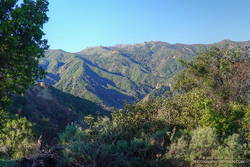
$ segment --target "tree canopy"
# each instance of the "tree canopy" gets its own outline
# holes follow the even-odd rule
[[[44,50],[48,48],[47,42],[48,41],[42,38],[44,34],[42,29],[44,23],[48,21],[48,18],[46,14],[48,10],[48,2],[45,0],[24,0],[21,5],[17,5],[17,0],[1,0],[0,3],[0,82],[0,108],[3,108],[7,103],[11,95],[23,93],[28,87],[32,83],[44,75],[44,72],[41,67],[38,66],[38,59],[44,55]]]
[[[48,18],[46,14],[48,10],[48,2],[45,0],[25,0],[19,5],[17,4],[18,0],[0,0],[0,158],[19,158],[28,155],[32,149],[34,138],[34,134],[32,130],[32,125],[26,118],[22,118],[18,115],[11,114],[8,110],[9,103],[13,95],[21,94],[33,83],[40,78],[44,76],[45,73],[42,68],[38,66],[39,58],[44,57],[44,52],[48,47],[47,40],[43,39],[44,32],[43,31],[43,24],[47,22]]]

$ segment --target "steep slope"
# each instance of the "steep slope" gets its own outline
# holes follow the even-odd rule
[[[195,45],[175,44],[171,44],[163,42],[145,42],[141,44],[129,45],[120,45],[109,47],[99,47],[89,48],[76,53],[70,53],[59,50],[49,50],[46,55],[46,57],[41,60],[41,66],[45,68],[48,72],[48,75],[45,81],[50,84],[61,90],[72,94],[104,105],[104,106],[122,108],[125,103],[132,103],[140,100],[154,89],[158,85],[167,85],[176,72],[180,71],[182,68],[178,62],[178,59],[191,59],[198,52],[210,46],[215,45],[221,47],[227,45],[230,47],[246,47],[250,46],[250,42],[236,42],[225,40],[215,44],[205,45],[199,44]]]
[[[11,109],[15,114],[19,114],[25,117],[34,124],[34,127],[38,134],[43,134],[46,138],[48,140],[55,137],[57,133],[64,129],[66,125],[72,122],[77,122],[78,120],[82,120],[85,115],[88,115],[104,114],[108,115],[109,113],[98,106],[92,102],[72,95],[61,91],[51,86],[46,85],[42,86],[37,85],[28,89],[24,96],[15,96]]]

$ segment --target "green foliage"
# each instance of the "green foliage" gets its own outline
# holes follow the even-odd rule
[[[227,136],[241,131],[243,126],[242,120],[246,112],[247,104],[247,100],[246,93],[249,88],[249,82],[250,60],[248,55],[237,49],[219,48],[213,47],[204,52],[198,54],[192,62],[182,61],[182,64],[186,67],[176,78],[174,87],[177,91],[182,92],[181,97],[185,97],[186,96],[195,90],[202,90],[203,94],[203,99],[189,103],[190,108],[197,106],[197,102],[198,102],[199,109],[193,112],[193,114],[200,113],[200,116],[195,120],[200,120],[195,125],[204,126],[209,126],[216,129],[217,133],[223,136]],[[182,112],[183,108],[179,111]]]
[[[187,136],[188,135],[182,135],[179,139],[178,137],[177,141],[172,143],[170,147],[169,152],[165,156],[170,157],[184,159],[191,161],[199,159],[210,158],[211,156],[211,150],[216,148],[218,145],[217,137],[213,129],[206,127],[208,128],[198,128],[190,132],[191,135]]]
[[[176,78],[174,88],[179,91],[186,92],[194,88],[199,88],[204,89],[207,95],[212,98],[216,100],[217,105],[221,106],[222,104],[226,104],[231,101],[240,102],[245,102],[246,93],[249,88],[248,79],[249,79],[250,63],[249,55],[244,53],[240,50],[224,48],[220,49],[220,48],[213,47],[205,51],[200,53],[195,57],[193,61],[189,62],[185,61],[181,61],[186,68]]]
[[[182,63],[186,68],[176,76],[174,87],[180,94],[171,99],[165,100],[162,111],[166,117],[173,114],[172,118],[177,124],[181,124],[190,129],[197,127],[201,127],[192,131],[187,135],[182,135],[178,140],[171,144],[169,151],[166,155],[168,158],[182,159],[186,160],[195,165],[199,159],[215,159],[232,161],[242,159],[246,162],[249,157],[249,135],[249,106],[247,103],[246,93],[249,88],[248,77],[250,66],[249,56],[238,50],[231,50],[227,48],[211,48],[204,52],[200,53],[192,62],[182,61]],[[234,166],[234,163],[220,163],[219,161],[213,166]],[[199,97],[194,99],[192,95],[197,95],[197,91],[201,93]],[[175,115],[172,113],[179,113]]]
[[[245,110],[245,113],[243,123],[244,133],[248,141],[249,144],[250,142],[250,105],[248,105]]]
[[[151,135],[158,131],[159,130],[166,129],[170,130],[168,124],[160,119],[158,116],[157,103],[146,103],[148,104],[140,105],[130,105],[126,106],[124,110],[120,110],[113,113],[112,116],[112,123],[116,128],[115,130],[118,132],[122,130],[122,132],[120,138],[129,140],[135,137],[138,138],[144,138],[149,140]]]
[[[0,54],[0,109],[7,106],[8,99],[11,95],[23,93],[34,81],[44,76],[44,72],[38,65],[38,59],[44,56],[44,50],[48,48],[46,40],[42,39],[42,37],[44,34],[42,30],[44,22],[47,22],[48,18],[46,14],[48,10],[48,2],[45,0],[36,0],[38,1],[25,0],[21,5],[17,6],[17,0],[10,0],[6,1],[0,1]]]
[[[189,136],[184,135],[177,139],[177,141],[172,143],[169,150],[165,155],[168,158],[180,159],[184,159],[190,162],[194,166],[199,165],[199,160],[208,160],[206,161],[212,160],[217,161],[209,165],[218,166],[233,166],[238,164],[231,163],[234,161],[241,160],[247,163],[247,155],[249,154],[249,150],[246,143],[241,140],[241,136],[238,134],[234,134],[225,139],[224,141],[220,142],[218,137],[214,129],[208,127],[204,128],[198,128],[191,131]]]
[[[244,124],[242,120],[243,119],[246,112],[246,108],[250,107],[249,106],[241,105],[243,104],[231,103],[227,104],[227,109],[220,112],[221,111],[216,111],[216,109],[212,108],[211,103],[207,105],[207,109],[204,112],[201,118],[200,123],[201,126],[208,126],[216,129],[217,133],[223,136],[232,135],[233,133],[237,133],[241,132],[243,128],[243,124]],[[226,118],[225,116],[226,114]]]
[[[241,137],[239,134],[234,134],[225,139],[224,143],[219,146],[218,147],[217,149],[212,152],[213,156],[219,159],[246,159],[247,154],[249,154],[250,153],[246,143],[242,142]]]
[[[200,118],[204,115],[204,111],[208,109],[206,104],[212,99],[207,98],[205,95],[204,91],[200,89],[193,89],[193,90],[187,93],[177,95],[171,98],[166,98],[160,101],[159,113],[163,119],[164,119],[170,123],[170,124],[174,124],[178,125],[191,129],[196,127],[199,126]]]
[[[103,167],[122,166],[126,167],[135,166],[140,166],[142,163],[146,166],[156,166],[157,163],[152,160],[155,153],[159,152],[158,148],[152,145],[147,144],[141,140],[135,139],[129,142],[127,141],[119,140],[115,143],[108,143],[106,144],[94,142],[94,143],[89,142],[88,138],[79,138],[81,140],[70,139],[70,141],[66,151],[65,152],[65,162],[68,163],[80,165],[90,165]]]
[[[118,110],[112,113],[112,118],[102,117],[95,118],[90,116],[84,118],[82,126],[69,126],[61,135],[61,142],[66,145],[67,149],[64,153],[66,161],[63,165],[104,166],[187,166],[201,166],[200,161],[205,160],[209,161],[216,160],[209,166],[233,166],[238,164],[228,162],[224,163],[223,160],[242,160],[246,163],[249,157],[249,106],[244,98],[245,94],[243,90],[247,89],[248,85],[247,80],[246,73],[240,71],[248,69],[248,57],[237,51],[226,49],[213,48],[201,54],[191,62],[183,62],[186,68],[179,76],[185,76],[182,79],[177,77],[174,87],[178,92],[171,92],[169,96],[159,99],[133,105],[128,105],[122,110]],[[241,79],[238,85],[234,83],[237,79]],[[229,78],[233,79],[231,84]],[[242,90],[238,90],[240,86]]]
[[[20,158],[24,156],[28,156],[31,151],[32,151],[34,143],[33,137],[34,135],[32,132],[32,124],[29,122],[24,118],[14,118],[16,119],[11,119],[5,122],[4,126],[0,131],[0,152],[1,158],[11,158],[15,159]]]
[[[48,2],[45,0],[25,0],[19,5],[17,5],[18,0],[5,0],[0,2],[0,82],[0,140],[0,158],[11,158],[15,159],[20,158],[29,154],[32,148],[33,137],[32,128],[32,124],[25,119],[14,115],[8,110],[13,95],[24,93],[29,86],[35,82],[35,81],[44,77],[45,72],[38,64],[40,58],[44,56],[44,50],[48,48],[47,41],[42,38],[44,34],[42,30],[44,23],[48,21],[46,13],[48,10]]]
[[[170,166],[183,166],[188,164],[199,165],[199,160],[206,160],[217,159],[218,163],[212,164],[216,166],[225,164],[219,162],[219,160],[232,159],[241,159],[247,162],[247,157],[249,154],[247,143],[244,139],[244,134],[236,134],[230,135],[225,139],[218,135],[216,129],[209,127],[199,127],[188,131],[174,128],[160,115],[161,111],[157,103],[150,103],[142,105],[127,106],[125,110],[118,110],[112,114],[112,121],[108,118],[96,118],[89,116],[84,118],[85,125],[81,127],[77,125],[69,125],[66,129],[60,136],[61,141],[66,147],[64,154],[65,162],[61,165],[72,164],[76,165],[111,166],[142,166],[165,166],[167,163]]]
[[[189,144],[190,154],[189,156],[191,160],[208,158],[211,157],[211,150],[216,148],[218,145],[219,144],[216,138],[216,135],[213,129],[207,127],[205,128],[200,128],[193,130],[191,136],[192,136]]]
[[[245,124],[245,129],[247,129],[247,119],[248,121],[247,112],[250,105],[241,104],[236,102],[232,102],[225,104],[223,108],[217,108],[215,105],[215,100],[210,97],[206,95],[204,90],[198,89],[196,88],[186,93],[177,95],[172,98],[167,98],[161,101],[159,109],[159,114],[167,121],[171,124],[179,125],[185,127],[189,130],[200,126],[205,127],[211,127],[216,129],[216,132],[222,136],[232,135],[234,133],[240,133],[243,129],[243,124]],[[241,120],[244,118],[246,119],[245,123]]]
[[[112,115],[112,120],[106,117],[102,118],[94,118],[90,116],[85,117],[84,120],[86,127],[85,128],[70,124],[60,136],[61,141],[67,148],[64,153],[66,164],[89,165],[104,167],[105,166],[124,166],[128,167],[145,165],[143,166],[161,166],[162,161],[160,157],[163,150],[161,147],[167,145],[169,141],[171,129],[168,125],[156,117],[155,109],[155,106],[148,105],[144,106],[127,106],[125,110],[121,111],[122,110],[115,111]]]

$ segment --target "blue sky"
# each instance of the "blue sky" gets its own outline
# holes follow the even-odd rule
[[[250,0],[49,0],[50,4],[49,8],[50,10],[48,14],[50,18],[49,22],[45,25],[44,29],[51,49],[62,49],[71,52],[77,52],[87,47],[100,46],[109,46],[119,44],[127,44],[140,43],[146,41],[163,41],[171,43],[186,43],[190,44],[197,43],[211,43],[220,41],[224,39],[228,39],[240,41],[250,40]]]

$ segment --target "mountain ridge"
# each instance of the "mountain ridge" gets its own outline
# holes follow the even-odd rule
[[[153,41],[129,45],[102,46],[87,48],[75,53],[66,52],[62,50],[48,50],[45,57],[41,59],[40,64],[48,73],[45,82],[63,91],[74,95],[97,103],[107,107],[121,108],[127,103],[132,103],[139,101],[153,90],[155,89],[158,84],[167,85],[176,73],[182,69],[181,65],[178,62],[179,59],[183,59],[190,60],[198,52],[212,46],[223,47],[227,45],[233,48],[238,47],[250,47],[250,41],[236,42],[228,40],[224,40],[217,43],[207,44],[171,44],[159,41]]]
[[[149,41],[140,42],[131,44],[122,44],[106,45],[102,45],[92,46],[86,47],[82,49],[79,50],[81,51],[68,51],[63,49],[57,48],[52,48],[47,50],[61,51],[67,53],[77,54],[81,52],[82,51],[89,49],[96,48],[105,48],[122,47],[138,45],[146,43],[159,43],[166,44],[174,46],[183,45],[187,46],[194,45],[213,45],[229,43],[246,43],[250,42],[250,40],[242,41],[238,41],[229,39],[225,39],[217,42],[201,43],[177,43],[173,43],[162,41],[155,40]]]

